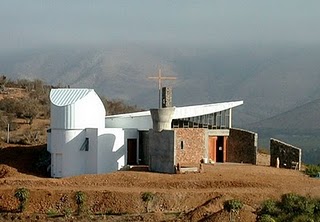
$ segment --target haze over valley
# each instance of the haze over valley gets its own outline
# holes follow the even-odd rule
[[[82,0],[75,2],[40,2],[32,0],[25,4],[15,0],[0,2],[0,8],[2,33],[0,39],[0,73],[11,79],[40,79],[48,84],[75,87],[94,88],[98,94],[112,99],[118,98],[144,109],[158,106],[157,82],[147,78],[158,74],[158,68],[162,69],[163,75],[177,77],[176,81],[165,81],[164,86],[173,87],[173,101],[176,106],[239,100],[243,100],[244,104],[234,110],[234,126],[256,131],[261,135],[261,146],[268,147],[267,137],[279,137],[290,143],[312,151],[309,155],[314,163],[318,163],[320,158],[320,140],[317,133],[320,128],[318,107],[320,96],[320,46],[318,25],[320,21],[319,2],[313,1],[307,3],[295,0],[259,2],[251,0],[238,2],[212,1],[193,2],[189,1],[162,1],[152,2],[143,0],[136,2],[108,1],[96,1],[92,4]]]
[[[157,75],[158,67],[162,67],[163,75],[177,77],[177,81],[165,81],[163,85],[173,87],[174,91],[174,105],[178,106],[236,100],[244,100],[244,105],[235,110],[235,125],[243,127],[249,124],[263,120],[320,98],[320,90],[318,86],[320,79],[320,63],[316,62],[320,55],[320,48],[301,48],[287,47],[270,49],[264,48],[234,48],[230,49],[206,48],[179,48],[131,45],[125,46],[97,48],[40,49],[1,55],[0,64],[3,73],[13,79],[40,79],[51,85],[58,85],[93,88],[101,95],[111,98],[118,98],[146,109],[157,106],[157,82],[147,78]]]

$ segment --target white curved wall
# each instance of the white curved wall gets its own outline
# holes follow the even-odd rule
[[[51,154],[51,175],[54,177],[64,177],[78,175],[88,173],[97,173],[97,165],[98,129],[104,128],[105,110],[102,102],[96,93],[91,89],[53,89],[50,94],[51,104],[51,131],[48,140],[48,150]],[[89,140],[89,151],[80,150],[87,137]]]
[[[93,90],[89,90],[87,94],[79,99],[69,104],[65,104],[61,105],[58,103],[51,102],[51,129],[73,129],[96,128],[103,128],[104,126],[105,110],[104,106],[102,102],[98,96]],[[66,92],[70,89],[64,89]],[[72,89],[72,90],[76,92],[76,89]],[[54,90],[51,94],[55,94]],[[66,95],[71,96],[66,93]]]

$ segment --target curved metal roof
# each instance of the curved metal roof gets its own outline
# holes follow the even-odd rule
[[[66,106],[74,103],[83,98],[90,93],[94,89],[79,89],[71,88],[73,89],[67,88],[62,88],[60,89],[52,89],[50,93],[50,99],[51,103],[57,106]]]

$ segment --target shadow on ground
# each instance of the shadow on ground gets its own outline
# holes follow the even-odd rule
[[[16,169],[18,172],[31,175],[42,177],[49,177],[47,170],[50,163],[50,155],[46,149],[46,144],[42,145],[34,146],[17,146],[2,148],[0,150],[0,163]]]

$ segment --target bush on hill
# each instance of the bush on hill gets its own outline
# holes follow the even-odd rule
[[[307,165],[306,168],[305,173],[311,177],[318,177],[320,173],[320,164],[316,165]]]
[[[258,213],[260,222],[265,221],[276,221],[283,222],[292,221],[296,222],[303,221],[315,221],[320,222],[320,199],[314,199],[310,197],[306,197],[293,193],[283,194],[280,201],[268,200],[264,201]]]

